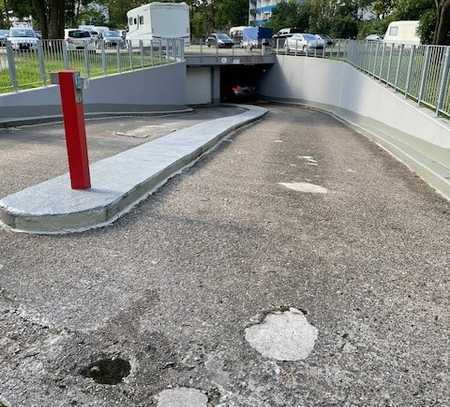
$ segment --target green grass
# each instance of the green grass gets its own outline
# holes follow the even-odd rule
[[[101,54],[91,52],[88,56],[89,66],[85,64],[83,51],[68,52],[68,67],[80,72],[82,76],[93,78],[101,76],[119,73],[157,65],[166,64],[165,60],[160,61],[158,57],[151,57],[145,54],[143,62],[140,54],[133,54],[130,61],[130,57],[128,53],[124,52],[120,53],[119,64],[116,53],[106,53],[106,70],[103,69]],[[28,54],[15,55],[16,69],[16,77],[19,90],[30,89],[40,87],[44,85],[41,77],[38,61],[34,53]],[[64,62],[61,55],[59,58],[51,55],[45,55],[46,84],[50,84],[50,73],[59,71],[64,69]],[[11,92],[15,90],[10,80],[8,68],[0,71],[0,93],[4,93]]]

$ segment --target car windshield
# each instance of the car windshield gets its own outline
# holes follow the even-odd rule
[[[27,29],[11,29],[9,33],[9,36],[12,37],[27,37],[34,38],[35,36],[35,34],[33,30]]]
[[[88,31],[83,31],[78,30],[74,31],[70,31],[68,34],[69,37],[74,38],[90,38],[91,35],[90,34]]]
[[[221,33],[217,34],[216,33],[217,38],[221,40],[228,40],[230,39],[228,35]]]
[[[7,30],[0,30],[0,35],[2,35],[3,36],[8,34],[10,32]]]
[[[317,38],[314,35],[310,34],[303,34],[304,39],[308,41],[314,40]]]
[[[107,31],[103,33],[103,36],[106,37],[120,37],[120,34],[118,32],[112,31]]]

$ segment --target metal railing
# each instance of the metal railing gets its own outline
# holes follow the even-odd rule
[[[186,56],[211,57],[216,57],[218,58],[223,57],[256,56],[262,56],[274,53],[273,52],[271,47],[266,45],[262,45],[250,47],[243,47],[240,43],[236,43],[231,46],[219,46],[216,44],[210,44],[204,39],[193,39],[185,49]]]
[[[450,118],[450,77],[449,73],[450,61],[450,47],[444,46],[397,44],[379,42],[375,42],[348,40],[335,40],[333,45],[325,48],[305,49],[292,45],[286,46],[284,42],[277,41],[274,49],[277,54],[282,54],[337,59],[345,61],[376,79],[391,87],[396,91],[424,106],[431,108],[435,111],[436,116],[442,115]]]
[[[94,41],[84,46],[70,43],[65,40],[44,40],[33,43],[20,45],[7,42],[4,48],[0,48],[0,93],[4,93],[50,85],[50,73],[65,69],[73,69],[81,72],[82,76],[89,78],[119,73],[184,60],[184,45],[182,39],[169,39],[164,39],[120,41],[117,45],[103,40]]]

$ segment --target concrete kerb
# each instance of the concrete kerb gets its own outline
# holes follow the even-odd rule
[[[8,196],[0,200],[0,223],[9,230],[34,234],[60,234],[78,232],[107,225],[112,223],[154,192],[171,178],[193,164],[236,130],[261,118],[267,113],[266,109],[255,106],[241,106],[247,110],[243,113],[229,117],[211,120],[169,134],[158,139],[97,162],[91,165],[92,189],[85,191],[71,190],[68,174],[55,178]]]
[[[350,127],[358,133],[369,139],[391,155],[396,159],[408,167],[411,171],[415,173],[439,194],[445,199],[450,201],[450,169],[441,167],[437,171],[438,166],[433,162],[432,158],[425,157],[418,154],[413,154],[407,151],[399,145],[396,145],[385,138],[380,134],[355,122],[333,110],[304,101],[282,100],[275,98],[265,98],[265,100],[276,103],[298,106],[312,110],[321,112],[329,115],[345,125]]]
[[[140,111],[129,111],[107,112],[85,112],[85,119],[91,119],[123,117],[138,117],[159,116],[180,114],[192,112],[194,109],[190,107],[181,107],[183,108],[172,110],[162,110]],[[55,123],[62,122],[62,115],[50,115],[48,116],[43,116],[29,117],[14,119],[12,118],[4,121],[0,120],[0,128],[5,128],[26,125],[30,125],[44,123]]]

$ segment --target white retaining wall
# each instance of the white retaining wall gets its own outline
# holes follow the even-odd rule
[[[335,107],[376,121],[422,140],[439,148],[450,149],[450,128],[446,120],[435,118],[431,110],[424,108],[420,108],[413,102],[405,99],[403,95],[395,92],[391,89],[359,71],[348,63],[324,59],[279,55],[277,59],[277,63],[271,68],[267,70],[266,74],[260,82],[259,93],[267,97],[302,102],[306,104],[316,105],[330,111]]]

